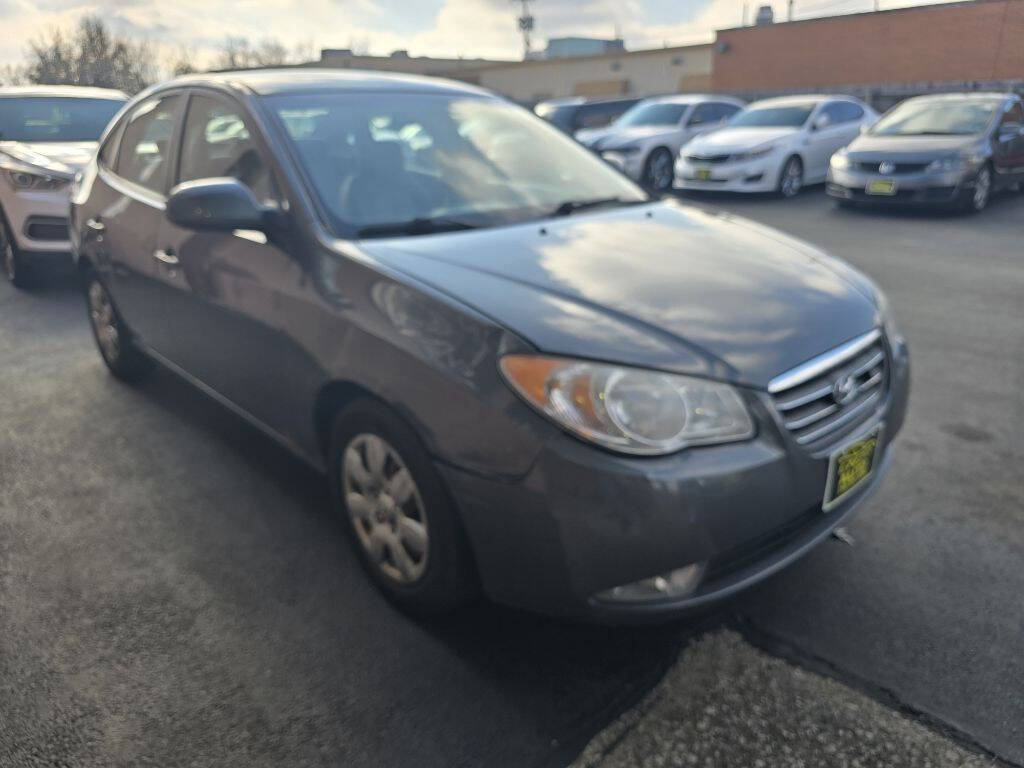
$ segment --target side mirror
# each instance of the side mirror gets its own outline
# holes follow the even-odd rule
[[[1005,123],[1000,128],[998,134],[998,142],[1005,143],[1013,141],[1024,134],[1024,124],[1012,123]]]
[[[814,120],[812,124],[812,130],[819,131],[831,126],[831,121],[828,115],[824,114],[819,114]]]
[[[167,217],[174,224],[183,228],[202,231],[232,231],[238,229],[263,231],[267,229],[276,210],[260,204],[247,186],[233,178],[209,178],[181,183],[171,190],[166,206]]]

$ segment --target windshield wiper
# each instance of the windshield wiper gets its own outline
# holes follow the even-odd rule
[[[476,229],[478,225],[454,219],[422,217],[418,217],[406,221],[368,225],[357,230],[356,236],[360,238],[381,237],[392,235],[421,235],[446,232]]]
[[[615,205],[633,205],[651,202],[648,200],[629,200],[619,197],[604,198],[584,200],[568,200],[561,203],[551,211],[551,215],[555,217],[569,216],[577,212],[593,208]]]

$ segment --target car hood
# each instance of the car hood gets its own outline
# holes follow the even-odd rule
[[[697,137],[685,146],[687,154],[719,154],[748,151],[769,142],[792,137],[799,133],[800,129],[781,127],[730,127],[726,126],[716,131]]]
[[[762,388],[775,376],[874,327],[878,321],[874,287],[868,279],[844,263],[788,236],[739,217],[664,202],[515,226],[438,235],[360,241],[364,254],[434,287],[491,318],[546,353],[591,358],[711,377]]]
[[[636,143],[664,139],[677,136],[679,132],[678,128],[670,126],[630,126],[626,127],[613,127],[601,129],[585,129],[577,132],[576,137],[580,142],[591,148],[599,151],[610,150]]]
[[[966,136],[877,136],[863,133],[849,145],[848,152],[852,154],[871,156],[937,156],[968,149],[978,144],[980,138],[976,135]]]
[[[65,175],[73,175],[88,163],[96,149],[97,142],[42,142],[28,143],[0,141],[0,152],[28,165]]]

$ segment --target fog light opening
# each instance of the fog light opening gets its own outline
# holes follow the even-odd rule
[[[595,599],[602,602],[639,602],[663,600],[683,597],[693,593],[699,584],[704,572],[705,563],[694,563],[682,568],[627,584],[614,587],[596,594]]]

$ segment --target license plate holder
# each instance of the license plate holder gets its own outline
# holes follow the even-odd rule
[[[861,487],[872,476],[880,456],[881,441],[884,425],[880,423],[870,431],[833,452],[830,457],[822,508],[826,513],[845,500],[852,492]]]
[[[894,180],[882,179],[869,181],[865,189],[866,194],[880,196],[892,196],[896,194],[897,190],[897,185]]]
[[[711,169],[702,168],[695,170],[695,179],[702,181],[709,181],[712,177],[712,173]]]

